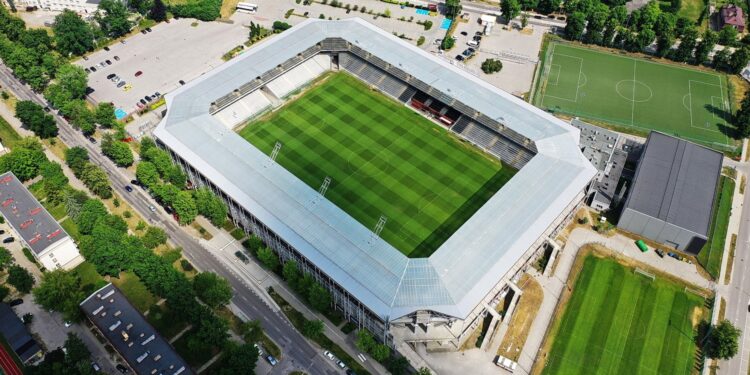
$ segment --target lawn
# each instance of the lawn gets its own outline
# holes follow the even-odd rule
[[[689,374],[695,369],[696,347],[694,341],[695,327],[707,313],[703,311],[704,299],[694,294],[685,292],[685,286],[667,280],[659,276],[653,281],[610,258],[600,258],[589,254],[585,260],[561,320],[551,329],[552,347],[542,374]]]
[[[182,320],[176,314],[165,305],[153,305],[149,307],[149,313],[146,317],[149,323],[153,325],[156,330],[164,337],[169,340],[183,330],[188,325]]]
[[[89,295],[102,287],[107,284],[101,276],[97,272],[95,266],[91,263],[85,261],[77,266],[74,271],[80,279],[81,287],[85,294]]]
[[[77,224],[69,217],[61,222],[60,223],[61,227],[73,238],[77,241],[80,237],[80,235]]]
[[[547,110],[580,117],[611,125],[620,130],[645,136],[652,129],[706,145],[724,151],[733,151],[739,143],[733,139],[733,128],[728,122],[731,112],[726,75],[656,62],[559,43],[549,43],[545,57],[544,66],[537,85],[538,93],[535,97],[535,105]]]
[[[687,18],[696,23],[698,19],[706,6],[706,1],[702,0],[682,0],[680,8],[676,15]]]
[[[111,282],[118,287],[132,304],[142,313],[146,312],[150,306],[154,305],[158,300],[135,274],[129,271],[120,272],[119,278],[112,278]]]
[[[446,130],[401,104],[373,91],[354,77],[340,73],[328,77],[325,81],[282,108],[243,128],[239,134],[265,153],[269,155],[277,142],[283,144],[276,161],[316,191],[327,176],[332,178],[325,197],[367,228],[374,229],[382,215],[387,219],[381,237],[409,257],[428,257],[517,172],[455,138]]]
[[[10,148],[14,146],[16,142],[22,138],[20,136],[4,118],[0,117],[0,142],[4,146]]]
[[[716,279],[720,273],[722,258],[726,242],[728,223],[731,211],[735,183],[732,178],[725,176],[721,176],[719,188],[714,202],[713,215],[709,235],[709,240],[698,255],[697,258],[699,262],[706,270],[710,274]]]

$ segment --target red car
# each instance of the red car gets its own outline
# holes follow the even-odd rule
[[[138,71],[135,73],[135,77],[140,77],[138,76],[142,75],[142,71]]]

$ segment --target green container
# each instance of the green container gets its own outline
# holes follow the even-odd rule
[[[645,243],[645,242],[641,240],[638,240],[635,242],[637,246],[642,252],[646,252],[648,251],[648,247]]]

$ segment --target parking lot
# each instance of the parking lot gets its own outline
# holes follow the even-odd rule
[[[247,40],[248,30],[240,23],[231,24],[216,22],[198,22],[196,27],[191,25],[195,20],[180,19],[167,23],[162,23],[154,27],[150,33],[138,34],[126,39],[124,43],[115,43],[109,47],[109,51],[101,50],[90,55],[87,60],[77,60],[75,64],[88,69],[94,66],[97,71],[89,73],[89,86],[95,90],[90,96],[95,102],[104,101],[114,102],[115,108],[121,109],[126,113],[130,113],[137,109],[137,103],[146,96],[150,96],[157,92],[164,94],[177,88],[180,80],[187,82],[223,63],[222,56],[231,49]],[[120,88],[106,77],[111,74],[115,74],[125,83]],[[103,67],[97,65],[108,60],[112,63]],[[131,89],[125,91],[127,84]],[[137,72],[142,72],[139,76],[135,76]]]

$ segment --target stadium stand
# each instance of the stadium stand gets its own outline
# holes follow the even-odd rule
[[[273,94],[279,98],[283,98],[319,76],[323,73],[331,69],[330,57],[325,55],[318,55],[294,67],[267,84],[266,86]],[[284,69],[283,63],[281,68]]]
[[[381,70],[359,58],[350,54],[343,53],[339,55],[339,63],[341,67],[368,83],[376,87],[381,91],[405,103],[415,90],[400,80]],[[407,100],[403,100],[404,96]]]
[[[233,129],[236,126],[257,115],[272,106],[271,100],[264,94],[262,90],[256,90],[225,108],[213,114],[219,121],[229,129]]]

